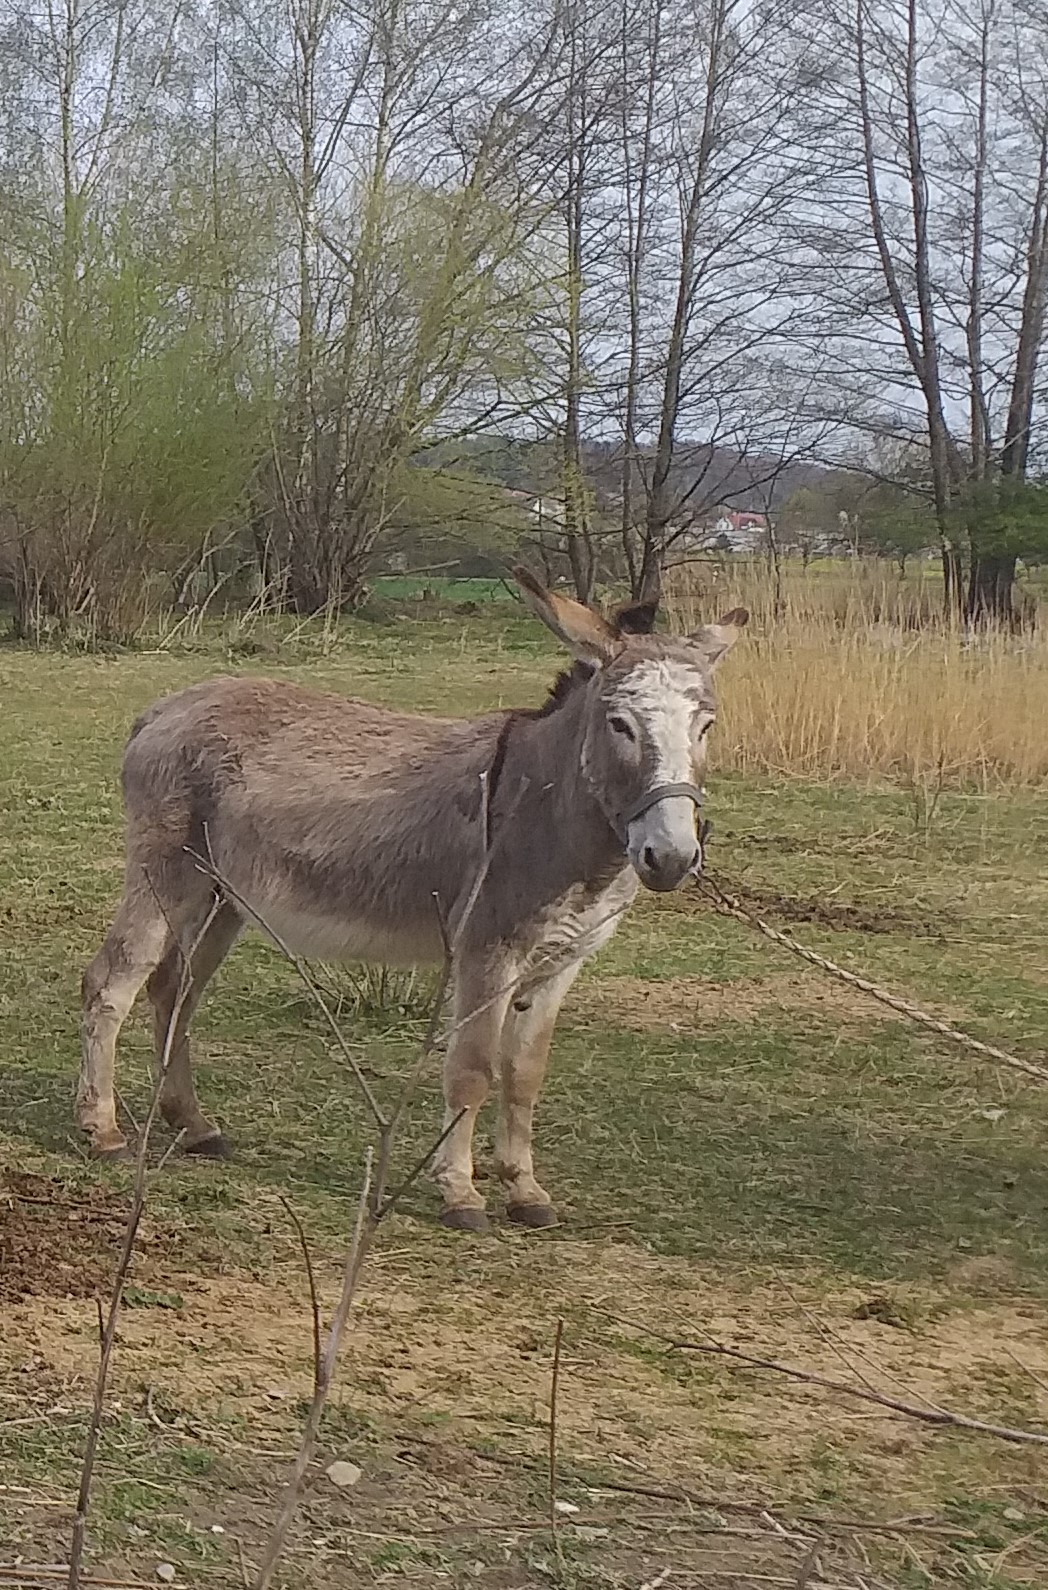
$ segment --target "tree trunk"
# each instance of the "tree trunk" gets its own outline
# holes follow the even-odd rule
[[[661,537],[655,537],[649,534],[645,536],[639,565],[631,594],[635,601],[658,603],[661,595],[662,583],[662,563],[663,549]]]
[[[662,4],[657,2],[649,15],[648,66],[645,76],[643,128],[636,170],[632,158],[628,85],[635,44],[625,3],[622,11],[621,46],[622,56],[621,129],[627,239],[626,272],[629,314],[628,365],[626,377],[621,482],[621,541],[631,592],[635,598],[641,589],[643,546],[635,521],[635,490],[640,471],[638,465],[637,422],[642,372],[642,272],[647,250],[654,122],[661,56]]]
[[[943,538],[941,544],[941,553],[944,587],[944,612],[948,622],[962,613],[964,602],[964,584],[961,557],[958,549]]]
[[[587,49],[583,20],[574,9],[570,14],[569,77],[567,88],[567,166],[568,188],[566,199],[567,307],[567,360],[561,479],[566,547],[576,596],[581,603],[590,604],[596,578],[582,451],[581,420],[583,372],[582,345],[583,243],[588,156]]]
[[[1013,590],[1017,561],[1015,555],[997,554],[979,554],[972,552],[965,606],[965,618],[970,625],[995,624],[1013,628],[1015,621]]]
[[[722,83],[722,57],[731,9],[724,0],[716,0],[711,12],[703,114],[693,173],[682,220],[680,261],[674,310],[667,341],[657,434],[644,530],[644,543],[637,597],[649,601],[652,588],[657,591],[661,583],[661,566],[666,554],[667,530],[675,510],[670,478],[677,453],[677,431],[680,414],[682,377],[691,312],[695,294],[700,226],[706,195],[710,164],[714,149]],[[652,586],[651,564],[654,558],[659,575]]]

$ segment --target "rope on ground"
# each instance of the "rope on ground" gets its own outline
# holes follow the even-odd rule
[[[708,897],[722,914],[732,917],[757,930],[764,937],[845,984],[856,989],[921,1026],[973,1052],[1014,1069],[1041,1082],[1048,1082],[1048,1069],[977,1039],[925,1011],[910,1001],[887,991],[868,979],[847,970],[828,958],[800,944],[789,935],[773,927],[724,890],[708,874],[702,873],[696,880],[700,891]]]

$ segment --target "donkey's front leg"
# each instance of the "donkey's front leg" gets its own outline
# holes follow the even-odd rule
[[[558,1219],[549,1196],[535,1178],[532,1151],[533,1115],[546,1071],[551,1042],[561,1003],[580,969],[581,960],[557,972],[553,977],[518,990],[506,1014],[500,1048],[502,1099],[496,1142],[496,1170],[506,1189],[508,1218],[534,1228],[556,1225]]]
[[[452,1022],[444,1068],[445,1128],[451,1127],[434,1157],[432,1173],[444,1197],[443,1224],[451,1228],[483,1233],[488,1226],[484,1203],[473,1182],[472,1142],[477,1116],[489,1093],[503,1025],[513,990],[513,969],[504,961],[464,957],[456,971],[452,1008]]]

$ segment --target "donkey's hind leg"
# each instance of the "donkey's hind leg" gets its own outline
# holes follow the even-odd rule
[[[121,1028],[144,982],[166,953],[171,940],[171,929],[144,876],[129,883],[102,948],[87,967],[82,980],[82,1055],[76,1102],[77,1121],[89,1140],[91,1152],[101,1157],[121,1157],[127,1152],[127,1140],[117,1124],[114,1088],[116,1042]]]
[[[432,1173],[444,1197],[442,1223],[450,1228],[478,1232],[487,1231],[488,1223],[483,1199],[473,1182],[472,1142],[477,1116],[489,1093],[498,1054],[499,1040],[512,989],[510,970],[495,959],[465,957],[456,972],[452,1010],[453,1017],[444,1068],[445,1124],[447,1134],[434,1157]]]
[[[157,1069],[164,1065],[166,1051],[167,1065],[160,1097],[160,1108],[165,1120],[177,1131],[184,1132],[183,1151],[216,1158],[231,1158],[230,1146],[220,1131],[201,1111],[193,1083],[188,1030],[192,1017],[206,986],[235,943],[244,923],[233,905],[223,903],[199,940],[192,955],[188,981],[176,1019],[175,1014],[186,973],[184,948],[172,944],[148,980],[147,991],[153,1006]],[[168,1034],[174,1018],[174,1029]]]
[[[555,1225],[558,1218],[549,1196],[535,1178],[532,1150],[533,1116],[546,1071],[552,1038],[561,1003],[580,969],[581,960],[559,970],[555,975],[520,989],[507,1012],[502,1033],[500,1052],[502,1097],[495,1147],[495,1169],[505,1188],[509,1219],[533,1228]]]

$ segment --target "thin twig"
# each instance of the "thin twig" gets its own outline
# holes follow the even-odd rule
[[[376,1220],[380,1221],[385,1218],[426,1168],[446,1139],[451,1134],[467,1112],[466,1107],[462,1107],[442,1130],[440,1134],[416,1161],[410,1171],[386,1196],[381,1205],[375,1212]]]
[[[67,1564],[48,1564],[40,1565],[24,1564],[16,1566],[0,1565],[0,1582],[9,1585],[30,1584],[55,1580],[67,1576],[70,1570]],[[82,1575],[79,1583],[95,1590],[155,1590],[154,1586],[143,1580],[119,1579],[88,1575]]]
[[[313,1397],[290,1478],[285,1489],[281,1507],[254,1582],[255,1590],[266,1590],[271,1581],[297,1507],[302,1485],[314,1452],[327,1395],[331,1385],[340,1342],[352,1303],[370,1238],[375,1228],[367,1219],[373,1168],[373,1152],[368,1148],[352,1237],[344,1266],[341,1293],[317,1367]]]
[[[797,1590],[806,1590],[811,1582],[813,1572],[817,1571],[818,1540],[812,1540],[799,1567],[795,1584]]]
[[[844,1341],[830,1325],[812,1312],[796,1295],[783,1276],[779,1275],[777,1279],[793,1303],[848,1370],[860,1381],[872,1391],[877,1389],[864,1372],[854,1361],[852,1354],[876,1374],[904,1390],[908,1389],[896,1378],[860,1348]],[[941,1407],[919,1390],[917,1394],[925,1405],[935,1413],[942,1413]]]
[[[959,1428],[995,1437],[1010,1443],[1048,1446],[1048,1435],[997,1424],[947,1410],[927,1408],[869,1389],[772,1360],[748,1354],[711,1339],[707,1342],[679,1339],[648,1325],[598,1308],[598,1313],[620,1324],[662,1341],[673,1350],[696,1352],[720,1357],[742,1366],[774,1373],[863,1401],[870,1402],[919,1421],[941,1427]]]
[[[147,1185],[147,1162],[150,1134],[155,1121],[173,1053],[175,1035],[182,1010],[192,988],[192,963],[196,952],[215,919],[221,904],[217,892],[206,917],[188,951],[182,951],[182,970],[158,1061],[150,1104],[138,1138],[133,1178],[132,1198],[100,1343],[99,1363],[83,1456],[71,1542],[67,1581],[69,1590],[78,1590],[82,1583],[81,1566],[86,1539],[87,1518],[113,1347],[124,1296],[124,1289],[145,1205]]]
[[[284,1196],[280,1195],[279,1200],[293,1223],[298,1237],[306,1271],[310,1297],[313,1333],[314,1395],[319,1384],[321,1363],[321,1322],[320,1309],[311,1255],[303,1226],[294,1208]]]
[[[379,1215],[384,1215],[429,1160],[465,1113],[461,1111],[456,1119],[448,1124],[425,1158],[391,1197],[385,1194],[389,1158],[394,1138],[429,1061],[439,1042],[444,1005],[452,981],[457,955],[490,869],[497,845],[489,843],[490,827],[490,771],[480,773],[480,797],[477,823],[480,842],[478,861],[472,884],[452,930],[439,895],[434,894],[433,899],[443,951],[441,972],[431,1005],[427,1025],[415,1064],[405,1082],[384,1133],[373,1195],[374,1208]],[[507,813],[507,824],[515,814],[528,783],[522,779]],[[471,1019],[480,1013],[472,1010]]]
[[[1035,1372],[1008,1347],[1004,1345],[1003,1349],[1005,1353],[1033,1382],[1042,1391],[1048,1393],[1048,1383]]]
[[[235,1539],[241,1582],[243,1590],[250,1590],[250,1581],[242,1541],[240,1537],[236,1535]]]
[[[156,1167],[157,1174],[164,1169],[171,1158],[181,1144],[186,1134],[186,1128],[182,1128],[176,1135],[162,1155]]]
[[[573,1478],[593,1494],[604,1491],[649,1499],[670,1501],[686,1505],[690,1509],[733,1513],[760,1518],[774,1515],[776,1504],[731,1498],[712,1493],[704,1494],[679,1485],[624,1481],[604,1474],[594,1474],[582,1468],[583,1459],[572,1463]],[[791,1511],[788,1517],[778,1520],[799,1533],[808,1533],[797,1526],[808,1525],[825,1533],[864,1534],[892,1534],[900,1532],[962,1540],[977,1540],[976,1533],[951,1525],[929,1523],[925,1515],[908,1516],[886,1520],[872,1520],[845,1516],[837,1518],[820,1513]],[[475,1450],[473,1456],[482,1463],[531,1469],[548,1468],[547,1459],[518,1449],[496,1450]],[[416,1432],[411,1444],[424,1446],[435,1444]]]
[[[557,1422],[559,1379],[562,1341],[564,1320],[558,1317],[555,1331],[551,1381],[548,1456],[548,1495],[551,1542],[559,1564],[563,1567],[563,1558],[558,1529],[557,1508]]]
[[[743,905],[738,898],[726,892],[705,872],[697,877],[698,887],[715,905],[718,910],[754,928],[769,940],[849,986],[856,988],[870,997],[914,1022],[963,1047],[1043,1082],[1048,1082],[1048,1069],[977,1039],[925,1011],[910,1001],[889,992],[870,980],[847,970],[828,958],[798,943],[794,938],[773,927]]]

